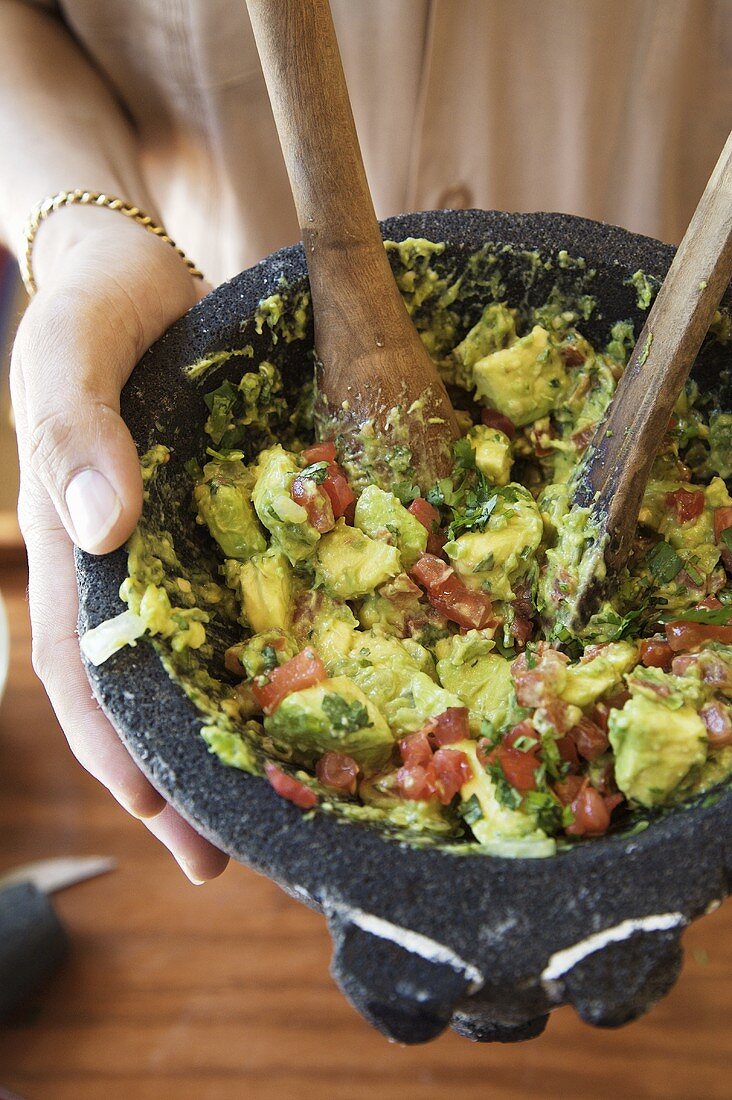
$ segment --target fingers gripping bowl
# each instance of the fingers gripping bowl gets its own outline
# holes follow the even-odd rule
[[[670,988],[678,971],[682,927],[726,895],[730,860],[728,848],[732,798],[723,784],[678,808],[621,811],[613,833],[563,849],[545,859],[499,858],[455,835],[425,838],[388,823],[357,820],[323,804],[308,814],[278,796],[267,780],[221,764],[201,735],[202,714],[162,665],[176,659],[171,648],[143,641],[88,669],[94,692],[140,764],[183,814],[218,845],[276,880],[290,893],[325,913],[334,939],[334,976],[364,1017],[393,1038],[413,1043],[433,1037],[449,1024],[462,1033],[481,1040],[526,1038],[539,1033],[552,1006],[569,1001],[589,1023],[617,1025],[642,1013]],[[455,343],[469,332],[490,300],[508,301],[524,326],[542,310],[545,320],[572,309],[579,332],[595,347],[606,347],[617,322],[629,322],[639,332],[652,289],[670,263],[671,249],[618,229],[558,215],[511,216],[474,211],[401,216],[383,225],[385,239],[417,238],[445,244],[414,272],[414,249],[390,251],[417,324],[455,318]],[[273,362],[282,374],[290,408],[294,410],[312,371],[312,328],[300,294],[306,287],[304,258],[299,247],[280,252],[213,293],[172,328],[144,357],[123,394],[123,413],[142,454],[162,445],[171,451],[165,467],[150,480],[146,516],[171,535],[186,583],[197,584],[217,569],[210,538],[191,508],[192,464],[206,462],[206,394],[226,381],[237,384],[247,363]],[[77,555],[82,632],[122,612],[118,591],[127,576],[127,554],[122,551],[102,559]],[[705,394],[713,387],[723,410],[729,408],[724,345],[710,340],[695,370]],[[224,652],[242,638],[236,624],[214,615],[205,630],[213,651],[195,690],[205,691],[207,670],[220,677]],[[551,422],[536,448],[551,449]]]

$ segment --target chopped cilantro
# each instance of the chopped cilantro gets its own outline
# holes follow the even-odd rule
[[[647,563],[653,577],[662,584],[668,583],[676,577],[683,567],[683,562],[671,545],[664,541],[660,541],[651,550],[647,556]]]
[[[467,490],[464,496],[462,507],[454,507],[452,519],[447,532],[448,539],[452,540],[465,531],[482,531],[486,526],[498,502],[498,495],[495,490],[490,487],[483,475],[479,474],[475,488]]]
[[[495,761],[486,765],[486,771],[492,780],[494,784],[498,801],[503,805],[511,809],[518,809],[522,801],[522,796],[518,790],[509,783],[499,762]]]
[[[513,742],[513,748],[523,752],[528,752],[539,743],[538,738],[527,735],[522,735]]]
[[[681,612],[666,612],[658,618],[660,623],[681,621],[720,626],[726,625],[732,621],[732,606],[726,606],[718,609],[696,608]]]
[[[348,733],[352,733],[364,728],[370,728],[373,724],[369,719],[368,713],[364,705],[356,699],[350,703],[335,693],[329,693],[324,696],[321,706],[323,711],[329,719],[334,727]]]
[[[525,796],[524,805],[527,812],[535,815],[537,824],[541,828],[549,835],[555,834],[562,823],[562,806],[551,792],[535,790],[527,792]]]
[[[469,826],[482,819],[484,815],[479,800],[474,793],[460,808],[460,812],[463,819]]]
[[[391,489],[393,493],[405,507],[411,504],[420,494],[420,490],[418,486],[412,484],[411,481],[397,481],[392,484]]]
[[[261,651],[262,671],[268,673],[277,668],[279,664],[276,651],[272,645],[265,645]]]
[[[723,530],[720,537],[722,542],[727,549],[732,549],[732,527]]]
[[[235,461],[241,460],[245,457],[244,452],[238,449],[234,449],[222,448],[218,450],[210,447],[206,447],[206,454],[222,462]]]
[[[457,468],[467,470],[476,468],[475,452],[470,442],[466,436],[456,441],[453,446],[453,453]]]
[[[319,461],[306,467],[299,473],[298,477],[312,480],[316,484],[320,484],[327,478],[329,463],[325,461]]]

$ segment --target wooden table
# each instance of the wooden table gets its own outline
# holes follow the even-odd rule
[[[64,854],[106,854],[119,860],[116,872],[57,895],[57,907],[73,939],[73,956],[40,998],[12,1025],[0,1030],[0,1084],[29,1100],[286,1100],[308,1096],[324,1100],[467,1100],[471,1098],[685,1098],[732,1098],[732,904],[710,916],[687,932],[685,969],[673,993],[646,1018],[616,1033],[587,1028],[569,1008],[555,1013],[543,1037],[519,1046],[478,1046],[449,1033],[425,1047],[399,1048],[370,1030],[343,998],[328,975],[330,944],[322,919],[288,898],[270,882],[236,865],[219,880],[199,888],[192,887],[158,844],[79,768],[67,749],[41,687],[31,672],[23,566],[0,570],[0,584],[8,604],[13,644],[10,682],[0,713],[0,868],[38,858]]]

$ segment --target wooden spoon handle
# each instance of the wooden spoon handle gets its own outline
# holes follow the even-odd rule
[[[313,243],[334,248],[382,247],[357,137],[328,0],[246,0],[291,185],[301,229]]]
[[[394,280],[382,242],[363,165],[328,0],[247,0],[249,13],[273,109],[300,224],[310,277],[316,328],[316,349],[326,369],[344,371],[343,355],[347,355],[348,376],[355,387],[372,384],[370,360],[384,358],[384,347],[393,358],[392,373],[397,376],[402,369],[401,355],[424,356],[424,349],[410,322]]]
[[[318,359],[316,420],[323,432],[338,431],[346,457],[350,455],[358,469],[362,453],[361,429],[366,425],[384,442],[408,445],[413,478],[424,491],[450,470],[452,442],[461,432],[444,386],[406,310],[386,256],[365,175],[328,0],[246,0],[297,209],[309,272],[315,324],[315,347]],[[394,479],[388,464],[379,476],[386,485]],[[396,407],[402,410],[398,417],[389,416]]]
[[[604,421],[600,425],[578,479],[573,503],[592,508],[596,516],[607,516],[607,530],[610,540],[604,559],[611,568],[621,567],[630,548],[646,483],[673,410],[721,298],[732,277],[732,138],[730,134],[637,342]]]

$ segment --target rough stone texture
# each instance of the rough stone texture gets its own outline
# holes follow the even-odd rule
[[[551,1007],[568,1002],[591,1024],[614,1027],[643,1013],[670,988],[678,973],[682,927],[726,895],[732,867],[732,794],[728,789],[714,805],[673,812],[632,838],[611,836],[547,860],[505,860],[412,849],[368,828],[316,813],[311,820],[275,794],[265,781],[220,765],[198,734],[201,719],[166,673],[152,647],[143,644],[119,653],[101,667],[88,669],[95,694],[144,771],[184,816],[217,845],[280,884],[289,894],[326,913],[335,942],[333,976],[366,1019],[387,1035],[403,1042],[423,1042],[451,1023],[459,1033],[480,1041],[514,1041],[539,1035]],[[171,467],[200,451],[200,440],[190,426],[201,424],[201,391],[184,381],[180,369],[210,351],[246,343],[240,324],[284,277],[291,283],[306,278],[302,249],[298,247],[279,252],[215,291],[170,329],[142,359],[123,394],[123,412],[141,451],[158,440],[175,446]],[[447,211],[403,216],[383,224],[384,238],[419,236],[448,243],[446,261],[457,267],[486,240],[555,254],[561,247],[595,267],[599,313],[583,328],[590,338],[606,338],[611,320],[633,318],[638,332],[644,318],[625,279],[639,268],[663,276],[673,249],[616,228],[562,215]],[[116,592],[125,574],[125,554],[118,552],[100,559],[77,554],[81,630],[123,610]],[[552,982],[540,980],[551,956],[599,932],[657,914],[679,914],[676,925],[661,931],[641,930],[588,955]],[[278,345],[279,362],[296,378],[304,371],[302,345]],[[169,522],[174,534],[191,539],[192,515],[184,502]],[[718,355],[698,370],[729,398]],[[257,356],[272,350],[268,332],[254,342]],[[542,301],[541,275],[528,294]],[[524,287],[509,285],[509,300]],[[381,918],[375,929],[364,914]],[[425,938],[405,937],[404,928]]]

